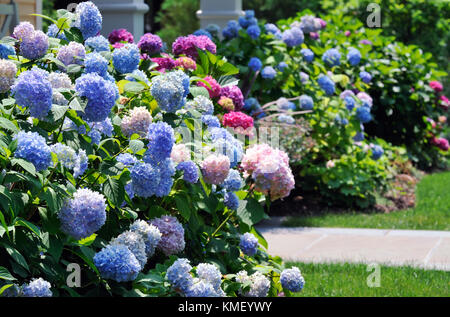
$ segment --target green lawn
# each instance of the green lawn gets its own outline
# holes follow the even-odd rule
[[[317,264],[295,263],[289,262],[288,266],[297,265],[305,279],[305,284],[304,289],[296,296],[307,297],[347,297],[351,296],[362,297],[446,297],[450,296],[450,272],[440,271],[432,271],[424,270],[408,267],[391,267],[381,266],[379,271],[380,273],[380,287],[368,287],[367,280],[370,274],[374,272],[373,270],[367,271],[367,266],[362,264]]]
[[[418,185],[416,193],[417,197],[417,204],[415,208],[402,211],[396,211],[388,214],[372,212],[366,213],[359,212],[335,213],[326,213],[316,216],[289,217],[283,223],[284,226],[293,227],[303,226],[308,227],[341,227],[399,229],[450,230],[450,172],[445,172],[425,176]]]

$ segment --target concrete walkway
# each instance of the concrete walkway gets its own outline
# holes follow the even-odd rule
[[[270,254],[279,256],[286,260],[319,263],[341,262],[362,263],[376,263],[394,266],[412,266],[427,269],[434,269],[450,271],[450,231],[409,230],[356,229],[332,228],[288,228],[265,226],[261,226],[257,228],[267,240]]]

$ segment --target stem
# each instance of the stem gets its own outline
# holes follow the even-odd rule
[[[213,233],[209,239],[208,237],[208,243],[211,237],[212,239],[216,234],[230,218],[233,214],[234,214],[235,210],[232,210],[227,217],[219,226]]]

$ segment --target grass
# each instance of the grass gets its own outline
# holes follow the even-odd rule
[[[315,264],[297,263],[289,262],[286,266],[298,266],[302,273],[305,279],[305,284],[304,289],[296,296],[305,297],[413,297],[448,297],[450,293],[450,273],[443,271],[431,271],[408,267],[394,267],[380,266],[380,287],[370,287],[366,284],[369,276],[374,273],[373,269],[368,271],[367,265],[361,264]]]
[[[418,185],[416,193],[417,199],[417,204],[415,208],[401,211],[396,211],[388,214],[373,212],[365,213],[352,211],[345,213],[330,213],[314,216],[289,217],[283,222],[283,226],[292,227],[335,227],[358,228],[402,229],[444,230],[450,231],[450,172],[444,172],[425,176]]]

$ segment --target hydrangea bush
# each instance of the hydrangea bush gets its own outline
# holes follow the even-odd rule
[[[100,35],[102,16],[92,1],[78,4],[75,14],[60,9],[45,35],[27,23],[18,24],[12,36],[1,39],[0,80],[0,296],[268,296],[289,295],[302,289],[304,281],[299,271],[286,271],[281,259],[267,254],[267,243],[253,226],[266,217],[263,206],[288,195],[295,184],[286,153],[265,144],[258,144],[251,134],[253,118],[238,111],[244,107],[244,97],[235,77],[239,70],[216,53],[216,44],[206,35],[179,37],[172,46],[172,54],[163,53],[161,38],[148,33],[138,40],[124,29],[115,30],[106,38]],[[81,267],[81,285],[72,288],[67,283],[69,263]],[[255,38],[260,35],[255,27],[249,34]]]

